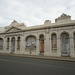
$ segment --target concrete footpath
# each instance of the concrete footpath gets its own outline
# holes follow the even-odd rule
[[[42,59],[49,60],[50,60],[63,61],[75,62],[75,58],[73,57],[55,57],[49,56],[37,55],[26,55],[14,54],[8,54],[0,53],[0,55],[9,56],[21,57],[30,58]]]

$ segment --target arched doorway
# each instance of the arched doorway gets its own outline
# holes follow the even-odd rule
[[[44,54],[44,35],[40,35],[40,54]]]
[[[61,36],[61,55],[64,56],[70,56],[70,44],[69,35],[66,33],[62,33]]]
[[[11,53],[14,53],[15,49],[15,37],[12,37],[11,41],[11,45],[12,49]]]

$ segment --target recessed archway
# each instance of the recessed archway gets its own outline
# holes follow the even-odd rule
[[[30,55],[32,51],[32,50],[36,50],[36,37],[32,35],[28,36],[26,38],[26,49],[30,51]]]
[[[15,49],[15,37],[12,37],[11,42],[12,49],[11,53],[14,53]]]
[[[21,38],[19,37],[17,37],[17,49],[20,50],[20,42]]]
[[[44,54],[44,35],[40,35],[39,39],[40,37],[40,54]]]
[[[7,49],[9,49],[9,40],[10,40],[8,36],[7,41]]]
[[[70,56],[70,45],[69,34],[65,32],[66,33],[62,33],[61,36],[61,55],[64,56]]]

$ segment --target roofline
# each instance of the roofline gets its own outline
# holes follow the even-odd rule
[[[58,28],[70,26],[75,26],[75,23],[56,23],[58,24],[52,23],[52,24],[45,26],[47,25],[41,25],[41,27],[39,26],[32,26],[36,28],[26,27],[26,29],[22,30],[21,28],[21,31],[14,32],[10,32],[6,33],[4,32],[0,33],[1,34],[8,34],[13,33],[24,32],[37,30],[46,29]],[[15,28],[17,28],[16,26]],[[12,27],[11,26],[11,28],[12,28]],[[18,29],[19,29],[19,28],[18,27]],[[28,29],[27,30],[27,28],[28,28]]]
[[[70,26],[75,26],[75,23],[63,23],[57,24],[59,23],[56,24],[54,23],[49,25],[45,26],[47,25],[42,25],[42,27],[37,27],[36,25],[36,28],[32,28],[23,30],[24,31],[30,31],[35,30],[46,29],[57,28]]]

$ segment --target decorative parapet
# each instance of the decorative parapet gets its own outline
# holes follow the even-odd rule
[[[65,22],[63,23],[71,21],[71,16],[70,16],[66,14],[64,12],[61,16],[56,19],[55,18],[55,23],[62,23]]]
[[[18,22],[14,20],[9,26],[5,26],[5,30],[10,28],[14,26],[15,27],[17,27],[23,29],[27,26],[23,24],[25,23],[18,23]]]
[[[4,31],[4,27],[0,27],[0,32]]]
[[[51,23],[51,21],[49,20],[45,20],[44,25],[50,25]]]
[[[14,26],[20,24],[15,20],[9,25]]]

